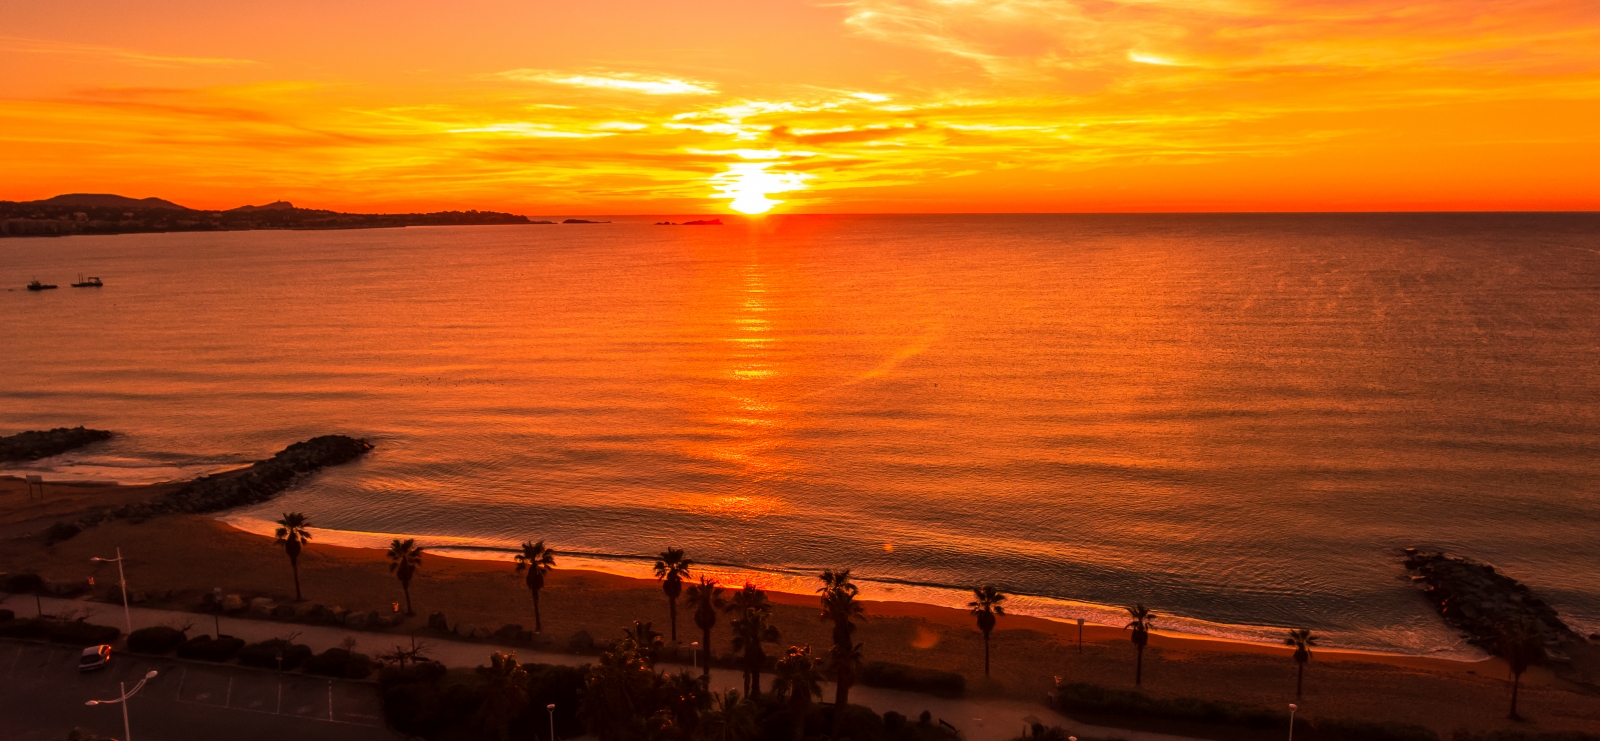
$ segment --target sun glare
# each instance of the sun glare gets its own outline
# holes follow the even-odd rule
[[[783,202],[767,197],[771,194],[803,189],[806,175],[796,173],[780,173],[767,171],[773,163],[731,163],[727,171],[713,176],[712,181],[717,191],[712,197],[731,199],[730,208],[739,212],[752,215],[765,213]]]

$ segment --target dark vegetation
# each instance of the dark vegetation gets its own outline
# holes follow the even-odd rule
[[[63,620],[44,618],[32,618],[18,619],[14,617],[0,624],[0,637],[43,639],[61,643],[88,646],[112,643],[122,634],[118,628],[87,623],[83,619]]]
[[[73,428],[57,428],[46,431],[27,431],[0,438],[0,462],[17,461],[31,461],[56,455],[97,442],[110,439],[113,435],[110,431],[88,429],[81,426]]]
[[[179,648],[188,640],[185,631],[163,625],[137,629],[128,635],[127,646],[130,651],[151,654],[166,654]]]
[[[368,655],[343,648],[334,647],[306,660],[304,664],[304,671],[310,674],[351,679],[366,679],[378,666]]]
[[[110,234],[163,232],[256,230],[265,229],[345,229],[425,226],[530,224],[528,217],[489,211],[456,211],[398,214],[354,214],[315,209],[302,209],[281,201],[259,207],[248,206],[222,211],[193,210],[159,199],[133,199],[110,195],[76,194],[29,202],[0,201],[0,236],[60,236],[74,234]]]
[[[312,649],[304,645],[292,643],[290,639],[272,639],[245,646],[236,653],[239,663],[247,666],[288,671],[296,669],[313,655]]]
[[[959,673],[913,667],[889,662],[868,662],[863,665],[860,675],[861,683],[865,686],[921,692],[941,697],[959,697],[965,692],[966,678]]]
[[[1082,721],[1097,724],[1132,725],[1142,729],[1231,739],[1240,737],[1236,729],[1269,730],[1288,729],[1289,719],[1287,712],[1226,702],[1186,698],[1155,698],[1137,691],[1114,689],[1086,683],[1065,683],[1058,686],[1053,696],[1053,707]],[[1294,736],[1310,741],[1439,741],[1438,734],[1422,726],[1343,719],[1323,719],[1312,721],[1300,716],[1295,722]],[[1141,721],[1173,721],[1168,724],[1148,724]]]
[[[182,658],[219,662],[224,662],[230,659],[246,645],[242,639],[224,635],[214,638],[205,634],[189,640],[177,649],[177,655]]]

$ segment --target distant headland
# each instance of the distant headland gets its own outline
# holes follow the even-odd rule
[[[272,229],[351,229],[420,226],[537,224],[553,223],[532,221],[525,216],[489,211],[454,211],[394,214],[353,214],[327,210],[298,208],[283,200],[260,206],[247,206],[226,210],[195,210],[158,198],[138,199],[109,194],[70,194],[29,202],[0,201],[0,237],[204,231],[226,231]]]

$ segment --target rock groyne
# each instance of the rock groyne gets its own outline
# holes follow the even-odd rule
[[[109,439],[113,436],[109,431],[89,429],[81,426],[73,428],[57,428],[46,431],[27,431],[10,436],[0,437],[0,462],[36,460],[56,455],[97,442]]]
[[[1424,594],[1435,606],[1447,623],[1467,634],[1469,643],[1492,650],[1504,625],[1524,621],[1536,627],[1544,636],[1546,645],[1551,648],[1574,642],[1582,644],[1582,638],[1564,623],[1553,608],[1532,593],[1527,586],[1496,571],[1494,567],[1465,558],[1448,555],[1440,551],[1406,548],[1405,567],[1414,573],[1412,579],[1425,587]]]
[[[169,513],[203,514],[267,501],[291,485],[300,477],[314,473],[324,467],[346,463],[359,457],[373,448],[367,441],[340,435],[327,435],[292,444],[269,459],[257,462],[244,469],[197,478],[174,492],[147,501],[94,513],[70,522],[58,522],[47,531],[47,540],[55,542],[72,537],[86,528],[111,519],[141,520],[154,515]]]

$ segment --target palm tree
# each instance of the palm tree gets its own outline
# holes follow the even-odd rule
[[[760,677],[766,656],[762,647],[763,643],[777,643],[780,637],[777,628],[770,623],[770,610],[750,608],[732,622],[733,640],[733,651],[744,653],[744,689],[746,696],[754,700],[760,696]]]
[[[659,657],[662,646],[661,634],[652,629],[652,623],[648,621],[643,622],[634,620],[632,629],[625,632],[625,636],[633,643],[636,654],[640,661],[647,667],[653,668]]]
[[[409,593],[409,584],[420,566],[423,553],[423,548],[416,546],[414,539],[394,539],[387,554],[390,572],[396,574],[402,586],[405,595],[407,607],[407,615],[415,615]]]
[[[688,602],[695,606],[694,619],[696,624],[703,632],[702,649],[704,653],[703,676],[709,679],[712,652],[711,647],[711,634],[717,620],[717,613],[726,606],[726,601],[722,596],[722,589],[715,580],[701,575],[699,584],[690,586],[687,591]]]
[[[1513,678],[1513,687],[1509,717],[1513,720],[1522,720],[1517,710],[1517,705],[1521,676],[1529,667],[1544,662],[1546,655],[1542,633],[1535,625],[1525,620],[1520,620],[1500,625],[1498,638],[1494,646],[1496,654],[1508,662]]]
[[[1132,639],[1137,651],[1136,674],[1136,687],[1142,686],[1142,654],[1149,641],[1149,632],[1152,628],[1156,613],[1147,609],[1142,603],[1137,603],[1135,607],[1125,608],[1133,619],[1124,629],[1132,629]]]
[[[556,564],[554,550],[547,548],[542,540],[536,543],[524,542],[521,546],[521,552],[515,556],[515,573],[519,575],[525,574],[525,584],[529,590],[534,603],[536,624],[535,628],[536,632],[542,632],[542,624],[539,599],[541,591],[545,584],[545,576]]]
[[[820,617],[823,621],[832,623],[833,648],[830,652],[830,667],[835,673],[836,691],[835,706],[839,709],[847,708],[849,691],[854,682],[856,670],[860,663],[863,645],[853,643],[854,619],[865,619],[863,607],[857,600],[858,589],[850,580],[850,569],[825,570],[820,577],[824,585],[817,590],[820,595],[821,610]],[[841,712],[836,712],[834,734],[838,735]]]
[[[518,663],[513,654],[493,653],[490,658],[490,667],[478,667],[478,672],[487,679],[486,695],[478,714],[485,726],[498,732],[501,741],[507,741],[509,737],[509,726],[514,719],[523,712],[529,702],[528,685],[528,674]]]
[[[710,710],[703,714],[692,735],[694,741],[754,741],[758,731],[757,715],[759,709],[753,702],[740,696],[739,690],[729,690],[723,693],[713,693]]]
[[[1316,645],[1316,638],[1309,629],[1290,629],[1287,634],[1284,643],[1295,648],[1293,657],[1297,665],[1296,699],[1302,699],[1303,673],[1306,664],[1312,657],[1311,648]]]
[[[738,615],[751,610],[758,611],[770,616],[772,611],[770,600],[765,592],[747,581],[743,588],[733,594],[725,611]]]
[[[983,635],[985,652],[985,677],[989,678],[990,656],[990,635],[996,623],[996,617],[1005,614],[1001,603],[1006,599],[1006,595],[1002,593],[992,584],[973,589],[975,599],[969,603],[970,612],[976,617],[978,626]]]
[[[654,565],[655,576],[662,582],[662,587],[668,599],[671,633],[671,641],[677,643],[676,626],[676,603],[683,589],[683,579],[689,575],[689,570],[693,562],[685,556],[685,552],[681,548],[670,547],[662,553]]]
[[[811,655],[810,647],[790,647],[784,657],[777,662],[774,673],[773,692],[781,699],[787,698],[792,719],[794,723],[793,734],[794,741],[802,741],[804,734],[805,723],[812,697],[820,698],[822,694],[821,682],[824,678],[817,659]]]
[[[704,679],[685,669],[675,674],[663,674],[661,687],[665,700],[666,710],[674,719],[674,725],[681,732],[675,741],[682,741],[685,735],[692,736],[700,724],[702,716],[711,709],[712,696]]]
[[[303,548],[303,544],[311,539],[310,524],[306,516],[301,513],[284,513],[283,517],[276,523],[280,526],[275,530],[276,543],[282,545],[290,561],[294,577],[297,602],[303,600],[298,572],[297,560]]]

